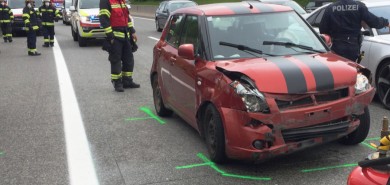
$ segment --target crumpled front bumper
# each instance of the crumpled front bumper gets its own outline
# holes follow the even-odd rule
[[[226,153],[229,158],[240,159],[262,160],[276,156],[293,152],[338,139],[352,132],[359,126],[360,122],[356,117],[364,113],[364,108],[370,104],[376,91],[372,88],[371,89],[357,96],[351,96],[319,105],[304,107],[276,112],[272,110],[270,114],[252,113],[234,109],[221,107],[221,114],[224,124],[225,133]],[[254,147],[254,142],[258,140],[264,142],[264,147],[260,149]],[[301,138],[299,136],[307,133],[311,133]]]

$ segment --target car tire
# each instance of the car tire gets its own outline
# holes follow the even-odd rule
[[[368,107],[366,107],[364,108],[364,112],[363,114],[358,116],[359,121],[360,119],[360,124],[356,130],[344,137],[339,140],[340,143],[347,145],[354,145],[360,143],[365,140],[369,132],[370,126],[370,113]]]
[[[381,66],[378,72],[378,73],[376,81],[376,85],[377,93],[378,97],[386,109],[390,109],[390,85],[389,81],[390,77],[390,61],[388,61],[381,65]]]
[[[205,138],[208,151],[211,161],[221,164],[222,163],[226,163],[227,159],[225,151],[225,141],[224,130],[222,120],[220,115],[217,109],[211,104],[210,104],[206,107],[205,111],[203,121],[205,127],[204,132],[205,130]]]
[[[155,20],[156,30],[159,32],[163,31],[162,30],[162,28],[160,28],[158,19]]]
[[[172,115],[173,113],[173,111],[165,107],[165,105],[161,94],[161,90],[159,84],[158,85],[158,80],[157,75],[154,75],[153,77],[152,86],[153,92],[153,96],[154,104],[157,115],[161,116],[162,117],[167,117]]]
[[[78,39],[79,47],[83,47],[87,46],[87,39],[80,36],[82,35],[78,34],[77,33]]]
[[[72,26],[71,28],[72,36],[74,41],[78,41],[78,37],[76,33],[76,31],[75,33]]]

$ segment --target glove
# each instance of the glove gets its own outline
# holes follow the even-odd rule
[[[137,51],[138,47],[138,46],[134,40],[132,38],[130,42],[131,42],[132,51],[133,53]]]

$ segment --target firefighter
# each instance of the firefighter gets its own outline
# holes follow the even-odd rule
[[[378,17],[368,11],[368,9],[364,3],[358,1],[352,0],[338,0],[327,7],[324,14],[319,27],[321,34],[327,34],[331,36],[333,44],[331,48],[335,53],[353,61],[357,61],[359,57],[360,53],[360,46],[362,41],[361,28],[361,22],[363,21],[370,27],[379,29],[387,26],[390,27],[389,21],[382,17]]]
[[[133,52],[135,44],[134,44],[137,39],[131,18],[127,6],[126,8],[125,0],[100,0],[100,10],[99,17],[101,25],[104,29],[107,37],[104,45],[103,49],[109,52],[109,60],[111,64],[111,80],[114,86],[115,91],[119,92],[123,92],[125,88],[138,88],[141,86],[134,82],[132,76],[133,76],[134,60]]]
[[[58,22],[60,15],[58,10],[51,4],[50,0],[43,0],[43,5],[38,9],[42,22],[42,29],[44,38],[44,42],[43,47],[49,47],[49,46],[53,47],[54,45],[54,37],[55,33],[54,28],[54,21],[57,22]]]
[[[0,24],[3,35],[4,42],[12,42],[12,28],[11,24],[13,21],[14,17],[11,9],[7,4],[5,0],[0,0]]]
[[[27,41],[28,55],[31,56],[36,56],[41,55],[38,51],[37,53],[36,44],[36,33],[39,29],[37,18],[38,18],[38,13],[34,8],[35,1],[33,0],[26,0],[25,2],[25,6],[23,10],[23,19],[25,24],[25,28],[27,32]]]

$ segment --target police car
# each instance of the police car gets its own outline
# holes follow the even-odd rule
[[[364,57],[361,64],[371,70],[373,77],[373,84],[376,88],[377,94],[380,100],[386,109],[390,109],[390,41],[390,32],[388,27],[381,29],[377,29],[366,26],[362,31],[365,35],[362,44],[361,51],[364,51]],[[361,0],[367,7],[369,11],[377,16],[383,17],[390,20],[390,1],[380,0],[373,1],[365,0]],[[314,11],[306,18],[307,22],[313,26],[317,31],[323,15],[326,8],[329,4],[327,4],[319,8]],[[348,7],[340,7],[335,8],[342,9],[352,9],[357,8],[352,6]]]

